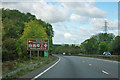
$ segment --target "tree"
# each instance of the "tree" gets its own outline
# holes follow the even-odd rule
[[[100,43],[99,44],[99,48],[100,54],[104,54],[102,53],[108,51],[108,47],[106,42],[104,41]]]
[[[2,50],[3,58],[4,60],[13,60],[11,58],[14,57],[14,54],[16,52],[16,57],[18,58],[19,57],[19,58],[22,57],[22,58],[24,57],[27,56],[27,53],[26,52],[27,52],[27,48],[26,47],[27,46],[27,40],[28,38],[37,38],[37,39],[43,39],[44,37],[45,39],[49,39],[49,50],[52,51],[53,48],[53,42],[52,42],[52,38],[54,36],[54,31],[53,31],[52,25],[41,20],[36,19],[35,15],[32,15],[31,13],[21,13],[19,10],[10,10],[10,9],[4,9],[3,7],[1,10],[2,10],[2,43],[3,45],[2,45],[2,48],[3,50]],[[14,49],[11,49],[11,50],[9,49],[10,47],[8,47],[6,46],[7,44],[11,44],[13,48],[14,47]],[[9,55],[9,54],[12,54],[10,55],[11,56],[10,59],[7,59],[6,56],[3,55]],[[13,40],[14,43],[11,42],[9,43],[9,41]],[[13,50],[12,52],[11,50]],[[10,53],[9,50],[10,50]],[[14,51],[16,51],[14,52]],[[1,19],[1,18],[0,18]],[[1,33],[0,33],[1,34]],[[0,37],[1,38],[1,37]]]
[[[52,36],[53,37],[54,36],[54,32],[51,24],[45,22],[40,19],[38,20],[40,25],[42,25],[43,28],[45,28],[45,30],[48,36],[49,42],[49,52],[52,52],[53,48]]]
[[[22,40],[22,45],[19,47],[23,46],[22,47],[23,50],[21,51],[25,51],[27,52],[26,48],[27,50],[27,39],[33,38],[34,39],[48,39],[47,33],[45,32],[45,28],[41,27],[43,26],[39,24],[39,21],[35,20],[31,20],[30,22],[26,23],[25,22],[25,26],[23,34],[20,38],[21,42]],[[24,53],[26,52],[22,52]]]
[[[81,49],[85,49],[81,51],[84,51],[84,53],[91,54],[97,54],[98,50],[98,44],[96,39],[92,37],[93,38],[88,39],[83,42],[81,47],[83,48]]]
[[[4,40],[2,45],[4,45],[3,48],[2,52],[3,50],[3,55],[2,53],[3,57],[3,60],[13,60],[17,58],[16,47],[17,47],[16,44],[16,39],[12,38],[7,38],[9,39]]]
[[[120,41],[119,43],[120,39],[120,36],[116,36],[112,43],[112,46],[111,50],[112,48],[112,53],[118,55],[120,55]]]
[[[91,37],[93,37],[93,38],[97,39],[98,43],[105,41],[105,42],[110,43],[112,43],[110,42],[114,39],[115,35],[112,33],[107,34],[109,33],[100,33]]]
[[[33,38],[44,39],[48,39],[48,37],[45,31],[45,28],[42,27],[42,24],[41,26],[37,20],[31,20],[30,22],[26,23],[25,22],[25,26],[23,34],[20,39],[24,41],[25,42],[22,42],[26,44],[27,42],[28,37],[29,38]]]
[[[89,39],[86,40],[82,43],[81,43],[80,47],[81,45],[81,52],[91,54],[95,54],[100,53],[101,54],[105,51],[110,51],[111,53],[111,44],[115,36],[114,34],[110,33],[109,34],[105,33],[100,33],[98,34],[93,36]]]

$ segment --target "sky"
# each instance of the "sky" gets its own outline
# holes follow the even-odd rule
[[[40,19],[51,24],[52,24],[54,32],[53,43],[56,44],[81,44],[84,40],[88,39],[93,35],[95,35],[104,31],[105,20],[106,20],[108,24],[107,23],[108,29],[108,33],[114,33],[117,37],[118,33],[118,24],[118,2],[114,0],[68,0],[48,0],[50,1],[44,0],[18,0],[4,0],[2,3],[2,7],[4,8],[15,9],[20,10],[20,11],[25,13],[29,12],[34,15],[35,15],[37,19]]]

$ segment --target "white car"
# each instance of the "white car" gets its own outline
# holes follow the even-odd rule
[[[64,56],[66,53],[63,53]]]

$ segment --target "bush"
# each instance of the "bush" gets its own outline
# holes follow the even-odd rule
[[[5,61],[8,60],[14,60],[15,59],[17,54],[16,53],[16,39],[12,38],[9,38],[4,41],[3,42],[3,48],[2,55],[3,53],[3,58]]]

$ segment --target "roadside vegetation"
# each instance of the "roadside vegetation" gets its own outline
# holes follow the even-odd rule
[[[33,55],[35,59],[32,59],[32,61],[28,61],[30,60],[30,56],[29,53],[30,53],[27,49],[27,39],[31,38],[38,39],[49,39],[49,52],[50,54],[53,49],[53,45],[52,38],[54,36],[54,32],[51,24],[50,24],[46,22],[41,20],[42,19],[37,19],[35,15],[33,15],[30,13],[23,13],[18,10],[13,10],[1,8],[2,14],[2,54],[3,70],[3,74],[13,71],[21,67],[27,66],[27,65],[31,64],[38,63],[38,60],[36,60],[37,56],[37,52],[36,51],[32,51],[32,57]],[[43,58],[43,55],[40,55],[40,61],[45,61],[49,59],[50,58]],[[0,33],[1,35],[1,31]]]
[[[76,56],[84,57],[95,58],[102,59],[115,61],[120,61],[120,57],[119,59],[120,55],[88,55],[82,54],[84,55],[73,55]]]
[[[117,57],[114,57],[119,55],[120,55],[120,41],[119,43],[120,39],[120,36],[115,36],[114,34],[110,33],[100,33],[92,36],[90,36],[92,37],[88,39],[83,42],[79,45],[71,44],[73,45],[65,44],[64,44],[58,47],[53,50],[53,53],[59,54],[60,52],[60,54],[67,53],[65,54],[70,53],[73,55],[79,55],[81,56],[94,57],[107,59],[120,61],[119,60],[118,58],[120,57],[115,58]],[[105,52],[109,52],[113,55],[110,56],[109,57],[105,57],[101,56],[103,57],[100,56]],[[104,55],[105,56],[106,56],[108,55]],[[112,56],[113,56],[112,58],[111,56]],[[96,55],[98,56],[95,56]]]
[[[2,73],[6,73],[14,71],[17,69],[22,68],[20,67],[25,67],[33,64],[38,63],[36,66],[24,69],[25,70],[21,70],[17,72],[16,73],[9,76],[4,77],[2,80],[7,80],[15,78],[19,78],[21,76],[26,74],[39,68],[41,68],[46,65],[50,63],[55,60],[56,60],[56,57],[54,56],[49,56],[49,58],[47,58],[41,57],[38,61],[38,58],[37,57],[33,57],[32,60],[28,60],[24,61],[23,60],[8,62],[4,63],[3,66],[4,66],[3,69],[4,72]],[[8,69],[11,67],[5,65],[10,65],[14,68]],[[15,64],[16,62],[16,66]]]
[[[38,19],[33,15],[29,13],[21,13],[20,11],[16,10],[2,9],[2,53],[3,57],[2,55],[3,62],[6,61],[15,60],[19,58],[19,59],[28,58],[29,56],[29,51],[27,51],[27,39],[31,38],[44,39],[49,39],[49,51],[52,51],[53,47],[52,38],[54,35],[53,29],[51,24],[45,22],[39,19]]]
[[[30,61],[30,59],[23,59],[21,60],[19,59],[11,61],[7,61],[2,64],[3,68],[2,67],[3,72],[2,73],[4,74],[10,72],[11,72],[18,69],[22,67],[27,67],[25,66],[31,65],[37,63],[43,62],[50,59],[52,57],[50,56],[49,58],[41,57],[40,56],[38,61],[38,57],[32,57]]]
[[[114,34],[110,33],[100,33],[98,34],[93,36],[89,39],[86,40],[82,43],[81,43],[80,47],[81,45],[81,52],[85,54],[93,54],[102,55],[104,51],[105,52],[109,52],[113,55],[120,55],[120,45],[119,40],[120,42],[120,36],[115,36]]]

